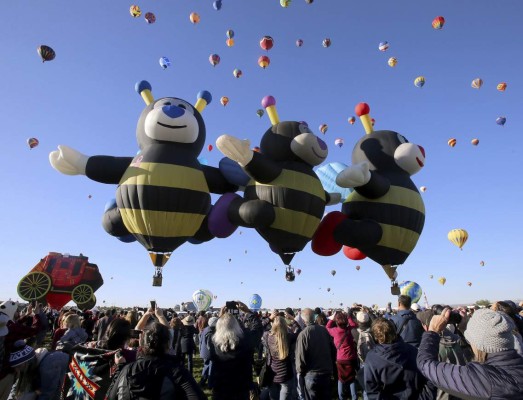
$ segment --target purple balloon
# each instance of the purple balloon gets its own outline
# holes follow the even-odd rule
[[[262,100],[261,104],[262,106],[262,107],[266,108],[270,106],[272,106],[276,104],[276,101],[274,97],[272,96],[265,96]]]
[[[232,201],[241,197],[234,193],[224,193],[214,205],[209,215],[208,222],[209,230],[212,235],[219,238],[225,238],[231,235],[237,228],[237,226],[232,224],[229,220],[227,215],[228,213],[228,209]]]

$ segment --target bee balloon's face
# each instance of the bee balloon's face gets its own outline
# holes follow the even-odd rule
[[[199,124],[195,116],[195,111],[193,106],[183,100],[175,98],[164,98],[155,102],[145,118],[144,125],[145,135],[153,140],[181,143],[193,143],[197,140],[199,133]]]
[[[284,121],[272,126],[264,135],[261,141],[260,145],[262,153],[277,161],[300,160],[308,164],[313,166],[321,164],[327,156],[328,152],[326,144],[312,133],[306,124],[298,122],[288,121]]]
[[[398,166],[405,171],[411,176],[418,172],[424,165],[425,161],[425,152],[423,147],[408,142],[402,135],[398,134],[398,140],[403,143],[396,148],[394,154],[394,158]]]

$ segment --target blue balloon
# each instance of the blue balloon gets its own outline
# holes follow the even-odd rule
[[[405,281],[401,283],[400,282],[399,286],[401,294],[410,296],[412,303],[417,303],[420,299],[422,295],[423,291],[419,284],[415,282],[411,281]]]
[[[503,126],[506,122],[506,117],[499,117],[496,119],[496,123],[499,125]]]
[[[342,188],[336,184],[336,179],[337,175],[347,167],[347,165],[339,162],[333,162],[316,169],[315,172],[320,180],[325,191],[332,193],[340,193],[343,200],[345,200],[351,192],[353,190],[349,188]]]
[[[208,165],[208,160],[204,157],[201,156],[197,158],[197,159],[201,165]]]
[[[260,309],[262,304],[262,297],[257,294],[253,294],[249,302],[249,308],[256,311]]]
[[[214,0],[213,6],[215,10],[220,10],[222,6],[222,1],[220,0],[216,0],[215,2]]]

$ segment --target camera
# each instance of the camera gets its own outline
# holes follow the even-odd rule
[[[449,318],[448,324],[459,325],[462,319],[461,315],[457,312],[451,310],[449,317]],[[434,315],[441,315],[445,309],[446,308],[450,308],[445,306],[439,305],[433,305],[432,308]]]
[[[228,313],[233,314],[239,314],[239,312],[238,305],[236,301],[227,301],[226,304],[226,306]]]
[[[151,308],[154,312],[156,309],[156,302],[155,300],[151,300],[150,303]]]
[[[131,339],[139,339],[140,335],[141,332],[142,334],[142,331],[141,330],[131,329]]]

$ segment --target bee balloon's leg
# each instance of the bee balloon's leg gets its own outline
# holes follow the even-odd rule
[[[102,225],[106,232],[113,236],[118,237],[124,237],[130,235],[130,233],[125,226],[119,210],[114,199],[106,205],[106,209],[102,218]]]
[[[246,200],[240,197],[232,201],[228,210],[228,219],[234,224],[241,226],[253,228],[261,228],[270,226],[275,221],[275,212],[273,206],[269,203],[263,200]]]
[[[201,226],[198,230],[194,235],[193,239],[194,239],[193,243],[201,243],[209,241],[215,237],[217,237],[210,232],[209,223],[209,216],[206,216],[202,222]]]
[[[339,224],[335,229],[333,233],[334,239],[339,243],[352,247],[364,249],[376,245],[381,240],[383,232],[381,226],[376,221],[368,219],[358,220],[354,220],[347,218],[339,223]]]

